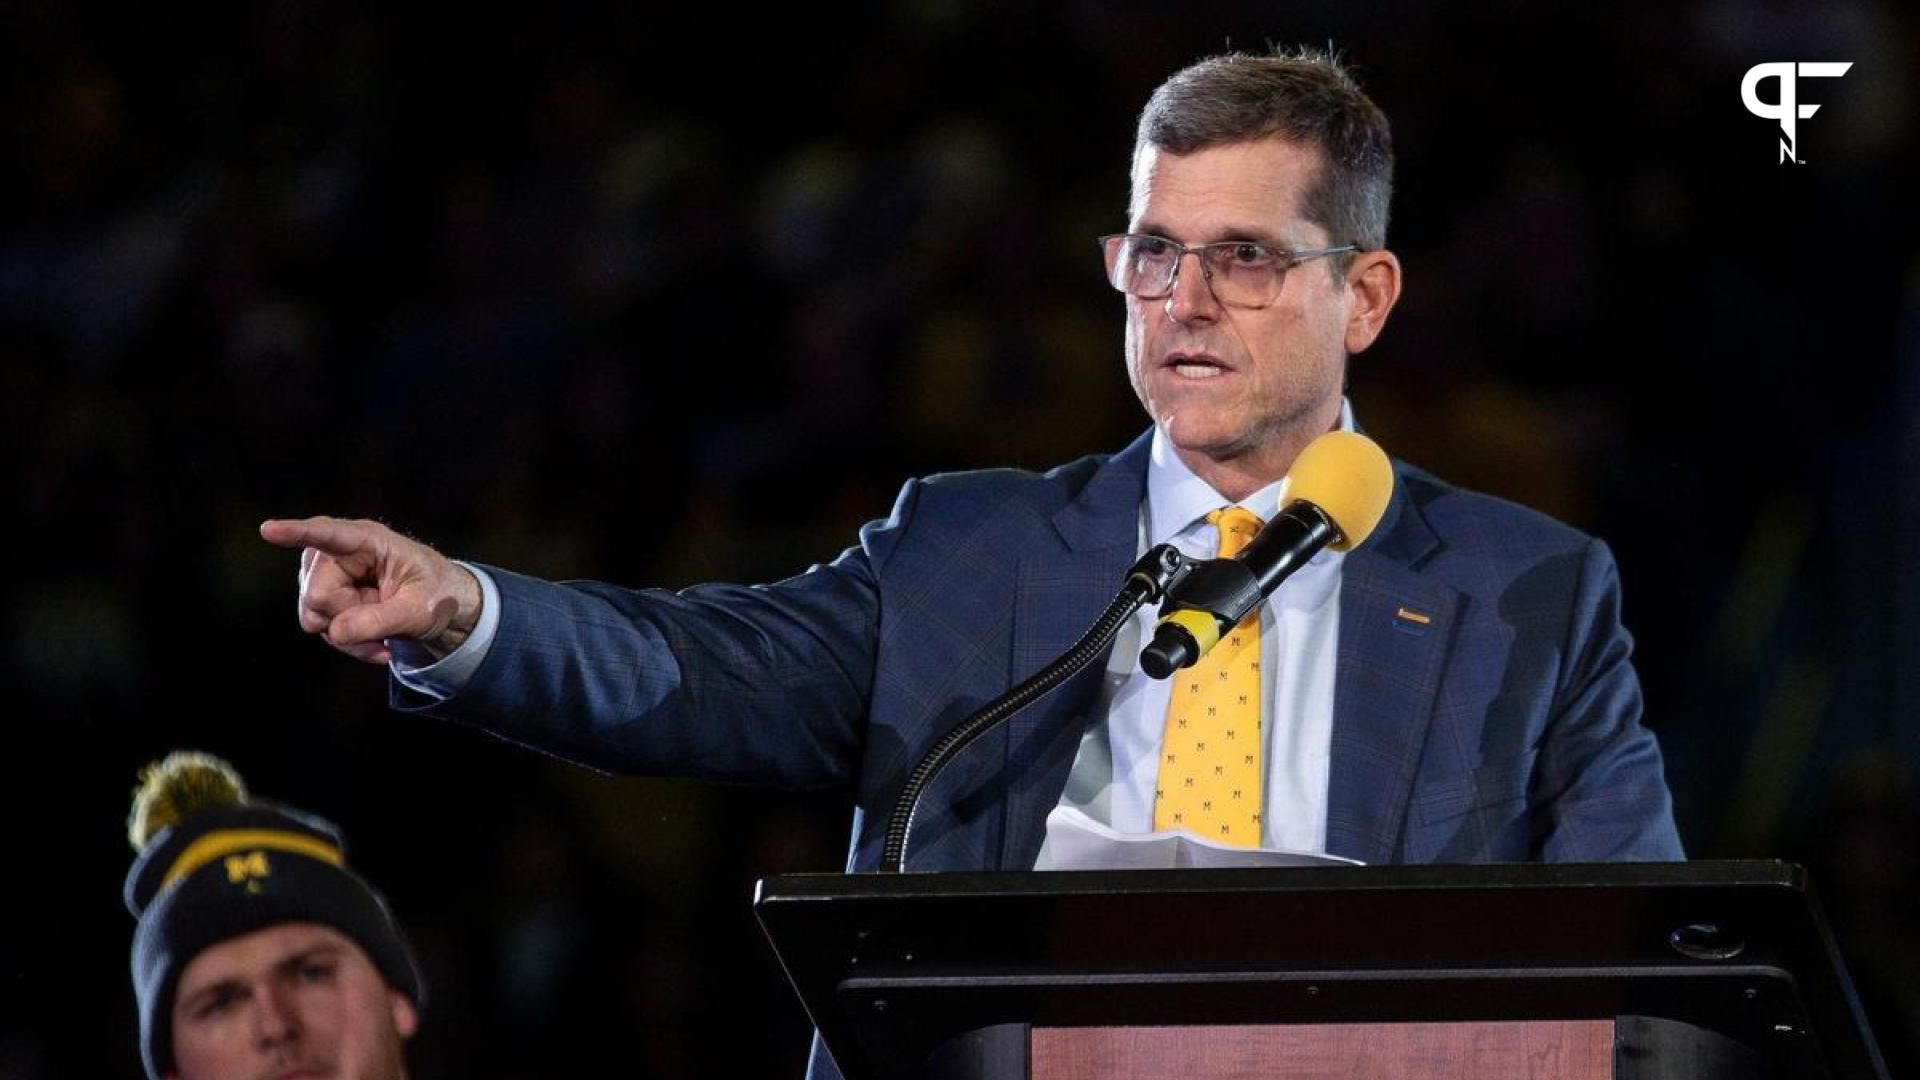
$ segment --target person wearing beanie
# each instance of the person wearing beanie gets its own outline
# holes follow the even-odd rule
[[[300,810],[252,798],[230,764],[209,755],[181,750],[143,770],[129,819],[129,837],[138,854],[126,878],[125,899],[137,922],[130,963],[140,1019],[141,1050],[149,1078],[191,1080],[289,1076],[405,1080],[404,1044],[416,1031],[426,992],[416,964],[379,892],[346,865],[344,838],[334,824]]]

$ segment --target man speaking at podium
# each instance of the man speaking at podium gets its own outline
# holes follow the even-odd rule
[[[1126,232],[1100,239],[1110,282],[1125,295],[1125,368],[1154,426],[1120,453],[1082,458],[1043,475],[991,470],[908,482],[890,513],[833,562],[771,586],[701,585],[678,593],[542,580],[453,561],[376,523],[322,518],[265,522],[265,539],[301,551],[300,624],[340,650],[392,669],[394,706],[450,718],[603,770],[853,789],[857,801],[849,868],[877,867],[886,819],[909,769],[943,733],[1066,650],[1102,610],[1142,551],[1166,541],[1201,559],[1231,554],[1276,513],[1281,482],[1310,440],[1355,422],[1343,394],[1347,361],[1380,335],[1402,289],[1401,266],[1385,245],[1393,159],[1387,119],[1330,55],[1216,56],[1177,73],[1154,93],[1139,121]],[[1365,545],[1316,554],[1196,665],[1157,682],[1138,670],[1139,622],[1095,665],[966,750],[928,793],[912,836],[910,867],[932,871],[1044,868],[1048,813],[1069,805],[1124,833],[1178,827],[1233,844],[1329,853],[1369,862],[1681,859],[1657,743],[1644,727],[1614,563],[1603,543],[1519,506],[1459,490],[1397,462],[1392,500]]]

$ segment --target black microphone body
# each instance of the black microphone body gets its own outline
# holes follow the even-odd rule
[[[1279,584],[1340,535],[1331,517],[1318,506],[1306,501],[1295,501],[1279,512],[1233,559],[1243,564],[1253,573],[1260,593],[1250,604],[1234,613],[1226,626],[1234,625],[1277,588]]]
[[[1299,499],[1283,509],[1235,556],[1202,563],[1170,590],[1151,644],[1140,655],[1141,668],[1152,678],[1163,679],[1177,669],[1192,665],[1221,635],[1241,621],[1294,572],[1341,535],[1330,516],[1315,504]]]

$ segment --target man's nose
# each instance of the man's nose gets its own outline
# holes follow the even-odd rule
[[[1171,288],[1165,302],[1165,311],[1170,320],[1179,323],[1215,320],[1219,315],[1220,305],[1213,293],[1203,256],[1199,251],[1183,252],[1176,266]],[[1188,255],[1194,259],[1192,272],[1186,272]]]
[[[297,991],[292,987],[273,986],[258,995],[255,1016],[257,1040],[264,1047],[274,1047],[297,1040],[300,1034],[301,1026]]]

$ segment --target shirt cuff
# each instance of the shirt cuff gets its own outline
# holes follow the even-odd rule
[[[459,647],[438,660],[423,646],[415,642],[395,639],[389,642],[392,655],[388,666],[392,677],[409,690],[443,701],[453,697],[465,687],[486,656],[498,630],[500,597],[496,583],[484,569],[455,559],[456,564],[470,571],[478,580],[482,593],[481,611],[474,629]]]

